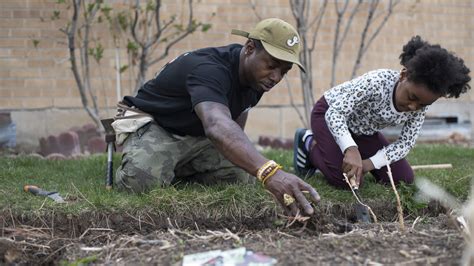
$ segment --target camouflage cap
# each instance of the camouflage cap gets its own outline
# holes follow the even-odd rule
[[[300,38],[298,33],[291,24],[277,18],[269,18],[261,21],[249,32],[233,29],[232,34],[238,35],[253,39],[260,40],[264,48],[269,54],[277,59],[297,64],[303,72],[306,72],[299,60],[300,46]]]

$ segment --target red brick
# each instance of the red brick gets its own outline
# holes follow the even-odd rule
[[[41,97],[42,95],[41,89],[39,88],[32,88],[26,87],[28,88],[18,88],[14,89],[11,91],[12,97]]]
[[[0,10],[0,18],[12,18],[12,11],[8,10]]]
[[[57,97],[61,98],[63,97],[67,97],[71,96],[70,89],[64,88],[43,88],[42,91],[42,95],[46,97]]]
[[[13,13],[13,17],[16,18],[39,18],[40,16],[40,11],[36,10],[14,10]]]
[[[35,38],[39,39],[39,34],[38,30],[32,29],[28,29],[22,28],[20,29],[15,29],[11,31],[11,36],[14,38],[25,37],[29,39]]]
[[[10,75],[10,77],[15,78],[40,78],[41,76],[39,69],[33,69],[25,68],[27,69],[23,69],[11,70]]]
[[[11,89],[1,88],[0,89],[0,98],[7,97],[9,97],[13,96],[11,94]]]
[[[52,99],[53,101],[53,106],[56,107],[82,107],[82,103],[80,98],[78,97],[73,97],[75,98],[70,97],[66,97],[64,98],[56,98]]]
[[[28,60],[28,67],[51,67],[55,66],[55,63],[53,59],[30,59],[32,60]]]
[[[5,18],[0,18],[0,24],[2,27],[3,28],[13,28],[11,29],[21,28],[23,27],[22,20],[23,19]]]
[[[10,56],[11,50],[11,49],[4,48],[0,48],[0,57],[5,57]]]
[[[10,98],[0,98],[0,109],[14,109],[23,108],[23,103],[22,99],[9,97]]]
[[[0,78],[0,87],[3,88],[24,88],[25,86],[25,80],[21,79],[6,79]]]
[[[27,61],[26,59],[17,59],[9,58],[7,59],[3,59],[1,64],[0,67],[1,68],[6,68],[13,69],[24,68],[26,67],[28,62]]]
[[[5,48],[22,48],[26,47],[25,40],[21,39],[0,39],[0,47]]]
[[[25,82],[25,87],[28,88],[32,89],[39,88],[49,88],[53,86],[53,80],[43,79],[27,79]]]
[[[53,101],[51,98],[41,97],[29,97],[25,98],[22,98],[23,102],[23,107],[26,108],[49,108],[53,107]]]

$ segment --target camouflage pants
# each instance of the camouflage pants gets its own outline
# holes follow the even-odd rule
[[[251,176],[227,160],[215,149],[210,141],[206,137],[177,136],[168,132],[153,122],[147,124],[128,136],[124,143],[124,147],[121,164],[116,173],[116,185],[118,189],[138,193],[145,192],[157,186],[166,186],[181,180],[196,181],[205,184],[232,183],[255,183],[255,177]]]

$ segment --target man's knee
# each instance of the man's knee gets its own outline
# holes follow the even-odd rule
[[[157,186],[163,186],[164,182],[160,181],[160,178],[152,176],[152,175],[130,164],[125,164],[117,169],[115,182],[116,186],[119,191],[124,191],[132,193],[144,193],[149,191]]]
[[[255,184],[256,180],[254,176],[250,175],[242,169],[235,167],[227,168],[219,169],[215,171],[203,173],[198,173],[193,176],[191,180],[207,185],[222,184]]]

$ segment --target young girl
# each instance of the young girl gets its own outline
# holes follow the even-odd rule
[[[314,169],[319,169],[331,185],[349,188],[343,177],[344,172],[350,179],[354,178],[357,186],[361,184],[363,175],[370,171],[378,182],[389,183],[386,164],[390,164],[395,183],[402,182],[413,183],[414,174],[408,162],[404,158],[414,145],[423,123],[428,106],[441,97],[457,97],[470,89],[470,71],[465,65],[463,60],[438,45],[432,45],[415,35],[404,47],[400,59],[402,67],[401,71],[382,69],[372,71],[352,80],[339,85],[325,92],[315,105],[311,115],[311,130],[299,129],[295,132],[294,157],[294,168],[299,175],[306,175]],[[402,123],[403,128],[397,141],[390,144],[379,130]]]

